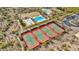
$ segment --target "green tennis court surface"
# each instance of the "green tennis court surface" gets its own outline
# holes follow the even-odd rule
[[[42,43],[48,40],[49,39],[47,35],[45,35],[40,29],[36,29],[38,30],[33,31],[33,33],[37,38],[40,43]]]
[[[39,45],[39,44],[38,40],[37,42],[35,36],[31,34],[33,33],[30,32],[29,33],[25,33],[25,35],[23,35],[23,38],[27,45],[29,49],[35,48],[35,47]]]
[[[51,37],[55,34],[46,26],[41,29],[50,37]]]
[[[32,49],[32,48],[34,48],[39,45],[39,43],[44,43],[45,41],[49,40],[49,37],[53,38],[53,37],[55,37],[56,35],[58,35],[57,33],[60,33],[61,34],[64,30],[61,28],[60,27],[53,23],[52,24],[48,24],[48,26],[42,26],[42,27],[40,27],[40,29],[39,28],[35,29],[33,31],[25,33],[22,36],[25,42],[25,41],[27,46],[28,46],[28,48]],[[55,30],[54,32],[53,30]],[[54,29],[52,30],[52,29]],[[57,31],[55,32],[55,31]],[[38,41],[37,41],[38,40]]]
[[[62,33],[63,31],[63,29],[62,29],[58,26],[55,24],[53,23],[48,25],[54,30],[59,33]]]
[[[44,36],[40,31],[36,31],[34,34],[38,37],[38,39],[43,41],[44,40]]]
[[[35,43],[35,42],[32,36],[28,34],[29,35],[24,35],[24,39],[31,45],[34,45]]]

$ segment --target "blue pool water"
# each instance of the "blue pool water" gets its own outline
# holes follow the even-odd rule
[[[40,22],[46,19],[42,16],[38,16],[32,19],[36,22]]]

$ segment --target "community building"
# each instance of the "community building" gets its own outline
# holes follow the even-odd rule
[[[28,18],[22,21],[27,25],[25,26],[30,26],[35,24],[33,20],[30,18]]]
[[[43,10],[42,8],[42,12],[47,15],[50,16],[52,13],[53,12],[49,9],[44,8]]]

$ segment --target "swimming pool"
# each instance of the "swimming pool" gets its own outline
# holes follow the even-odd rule
[[[42,16],[37,16],[32,19],[36,22],[40,22],[45,20],[46,19]]]

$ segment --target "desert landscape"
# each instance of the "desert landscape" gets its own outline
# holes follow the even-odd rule
[[[0,7],[0,51],[79,51],[79,8],[77,7]],[[42,28],[46,27],[46,28],[51,30],[48,31],[47,29],[46,34]],[[53,25],[52,25],[53,27],[54,25],[53,30],[52,30],[51,24],[55,24]],[[40,33],[36,33],[37,30]],[[45,36],[43,39],[42,35]],[[56,34],[51,34],[54,33]],[[30,36],[27,35],[29,34]],[[39,36],[36,36],[37,35]],[[32,37],[34,38],[31,38]]]

